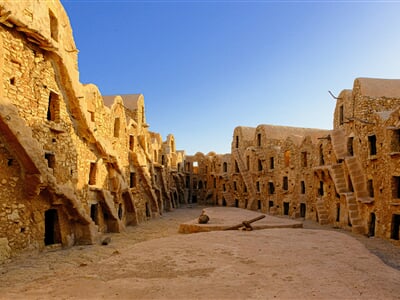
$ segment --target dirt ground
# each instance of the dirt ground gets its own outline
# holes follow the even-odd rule
[[[26,254],[0,266],[0,299],[400,299],[400,248],[387,241],[376,238],[368,238],[323,226],[308,221],[304,222],[304,228],[285,228],[248,231],[219,231],[190,234],[177,234],[179,224],[200,216],[201,206],[176,210],[165,214],[160,218],[129,228],[126,233],[110,235],[113,241],[108,245],[78,246],[63,250],[50,250],[37,254]]]

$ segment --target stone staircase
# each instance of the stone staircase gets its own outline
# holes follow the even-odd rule
[[[164,170],[161,170],[160,172],[161,176],[161,180],[162,184],[161,189],[163,194],[163,198],[164,196],[166,200],[165,203],[166,207],[164,208],[168,211],[172,210],[173,206],[171,202],[171,198],[169,193],[168,190],[168,186],[165,175]]]
[[[235,203],[234,202],[234,198],[231,192],[230,191],[226,191],[222,193],[224,198],[226,201],[227,205]]]
[[[348,192],[347,184],[346,183],[343,165],[341,162],[340,164],[336,164],[331,166],[329,170],[332,179],[333,179],[337,193],[342,194]]]
[[[320,225],[324,225],[329,223],[329,219],[328,218],[329,215],[322,198],[318,198],[318,199],[316,202],[316,207],[318,215],[318,222]]]
[[[353,157],[349,157],[345,158],[345,160],[352,182],[356,197],[357,201],[364,202],[370,202],[370,198],[367,189],[367,185],[366,183],[367,181],[360,162],[355,156],[351,156]]]
[[[362,224],[362,220],[359,215],[358,209],[358,205],[355,198],[354,193],[350,192],[349,193],[345,193],[347,206],[348,208],[349,213],[349,217],[351,224],[352,228],[352,232],[363,234],[365,230],[364,231],[364,227]]]
[[[346,184],[346,180],[344,170],[342,163],[334,165],[330,168],[330,173],[335,185],[337,192],[341,195],[345,195],[348,208],[350,221],[352,225],[352,231],[358,233],[364,233],[364,227],[362,224],[362,220],[359,215],[358,206],[357,201],[368,203],[372,202],[367,190],[367,181],[360,160],[355,156],[348,156],[347,139],[344,129],[334,129],[331,134],[331,138],[333,149],[337,158],[344,161],[351,179],[354,192],[349,192]]]
[[[247,190],[249,194],[249,201],[247,207],[251,209],[253,205],[256,195],[256,191],[253,182],[252,177],[249,171],[246,167],[240,154],[239,149],[234,149],[232,152],[234,156],[234,158],[237,162],[238,163],[239,171],[247,188]]]
[[[346,135],[344,129],[336,129],[331,132],[331,139],[333,147],[333,149],[338,160],[339,159],[343,159],[348,156],[347,141]]]
[[[151,201],[151,211],[157,215],[160,213],[158,205],[157,196],[154,191],[152,181],[148,171],[145,170],[143,166],[141,166],[139,162],[138,155],[136,152],[131,152],[131,157],[133,164],[138,171],[139,174],[142,179],[142,183],[145,183],[141,185],[141,186],[149,197]]]

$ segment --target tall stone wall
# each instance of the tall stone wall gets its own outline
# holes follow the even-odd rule
[[[174,135],[168,135],[169,148],[162,147],[162,137],[149,131],[146,121],[143,95],[126,95],[104,98],[94,84],[81,85],[77,65],[77,53],[68,19],[59,1],[26,2],[5,1],[0,4],[1,25],[0,30],[0,150],[0,233],[2,252],[8,255],[29,249],[40,249],[54,245],[66,246],[96,242],[102,233],[123,231],[125,227],[160,215],[164,211],[178,206],[179,196],[182,202],[182,178],[176,166],[182,163],[184,156],[176,151]],[[164,155],[168,162],[161,166],[158,159]]]

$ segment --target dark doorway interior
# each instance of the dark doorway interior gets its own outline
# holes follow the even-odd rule
[[[398,240],[399,240],[400,224],[400,215],[396,214],[393,214],[392,219],[391,239]]]
[[[371,213],[370,215],[369,230],[369,235],[370,237],[375,236],[375,227],[376,217],[375,213]]]
[[[61,236],[59,223],[58,214],[56,209],[50,209],[45,212],[45,240],[44,238],[45,245],[49,245],[61,243]]]
[[[284,215],[289,215],[289,202],[285,202],[283,203],[284,209]]]
[[[306,204],[304,203],[300,203],[300,217],[305,218],[306,214]]]

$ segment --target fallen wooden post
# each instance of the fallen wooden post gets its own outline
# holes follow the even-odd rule
[[[236,230],[242,227],[246,228],[244,229],[249,231],[253,230],[253,226],[252,228],[251,223],[255,222],[264,218],[265,218],[265,215],[261,215],[257,217],[247,221],[243,221],[242,223],[223,229],[226,230]]]

